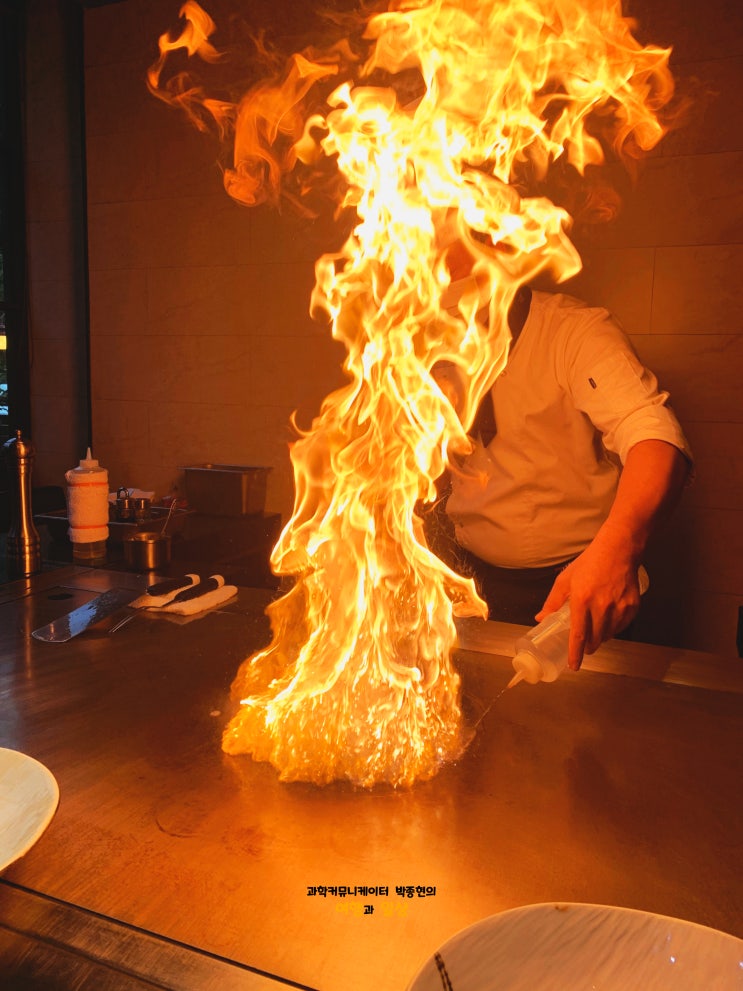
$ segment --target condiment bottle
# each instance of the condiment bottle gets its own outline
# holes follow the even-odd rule
[[[92,565],[106,562],[106,543],[109,533],[108,473],[92,455],[89,447],[86,456],[77,467],[66,472],[69,526],[68,533],[73,546],[73,560],[77,563]]]
[[[560,609],[548,615],[535,627],[515,643],[515,655],[511,661],[516,672],[506,688],[509,688],[524,680],[531,684],[555,681],[567,666],[570,625],[570,603],[568,599]],[[638,571],[638,581],[640,593],[644,594],[650,584],[646,569],[641,566]]]

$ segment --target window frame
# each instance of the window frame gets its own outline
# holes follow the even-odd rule
[[[25,134],[24,130],[25,22],[23,0],[0,0],[0,116],[0,151],[6,166],[6,182],[0,185],[0,209],[6,220],[0,227],[0,248],[3,258],[3,284],[0,288],[0,309],[5,314],[7,399],[8,413],[7,422],[0,421],[0,443],[14,435],[16,428],[31,433],[30,366],[26,256],[26,226],[24,164]]]

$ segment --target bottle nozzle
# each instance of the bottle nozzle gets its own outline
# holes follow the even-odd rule
[[[531,651],[521,649],[516,652],[512,662],[515,673],[510,684],[514,685],[522,680],[526,680],[529,684],[535,684],[542,680],[553,680],[545,677],[545,667],[540,661]]]
[[[86,457],[80,461],[80,467],[85,469],[89,469],[98,468],[99,464],[98,460],[93,458],[90,446],[87,449]]]
[[[525,676],[525,671],[522,669],[516,671],[514,675],[506,686],[506,690],[507,690],[513,687],[523,680]]]

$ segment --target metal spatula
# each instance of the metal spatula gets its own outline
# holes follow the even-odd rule
[[[88,602],[69,613],[32,632],[31,636],[40,641],[53,643],[69,641],[103,619],[121,609],[140,595],[141,593],[135,590],[122,588],[114,588],[96,596]]]

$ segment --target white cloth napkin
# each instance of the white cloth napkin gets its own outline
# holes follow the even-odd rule
[[[210,591],[196,598],[181,602],[173,602],[161,608],[163,612],[173,613],[184,616],[195,614],[211,609],[234,597],[237,593],[237,587],[232,585],[223,585],[218,588]]]
[[[185,575],[192,579],[191,585],[180,588],[160,596],[142,595],[130,603],[131,608],[146,610],[152,614],[169,613],[185,616],[194,615],[211,609],[234,597],[237,593],[237,587],[233,585],[226,585],[222,576],[214,575],[209,577],[219,580],[220,584],[218,588],[212,589],[197,597],[180,602],[173,601],[179,593],[198,584],[200,580],[199,576],[195,574]]]

